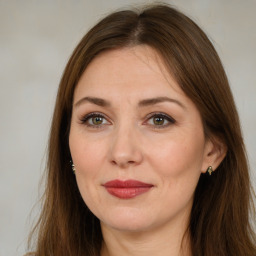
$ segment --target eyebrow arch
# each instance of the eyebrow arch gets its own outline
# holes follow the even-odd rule
[[[185,109],[185,106],[179,101],[178,100],[167,97],[157,97],[155,98],[145,99],[140,101],[138,104],[139,107],[144,107],[148,106],[153,105],[164,102],[170,102],[175,103],[184,109]],[[75,107],[77,107],[86,102],[87,102],[103,107],[110,107],[111,105],[112,104],[108,101],[104,99],[95,97],[84,97],[74,104]]]
[[[87,102],[92,103],[99,106],[104,107],[109,107],[111,105],[110,102],[105,100],[101,98],[93,97],[84,97],[74,104],[75,107],[77,107],[81,105],[83,103]]]
[[[157,98],[153,98],[142,100],[139,102],[139,106],[141,107],[153,105],[164,102],[167,102],[165,101],[175,103],[177,104],[184,109],[185,109],[185,106],[179,101],[178,100],[167,97],[155,97]]]

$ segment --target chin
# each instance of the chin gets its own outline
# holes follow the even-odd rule
[[[109,215],[106,215],[100,220],[102,224],[114,229],[121,231],[128,232],[138,232],[148,230],[152,226],[153,222],[149,216],[145,214],[139,213],[135,211],[125,209],[127,210],[121,211],[115,211],[115,213],[109,213]]]
[[[125,222],[115,222],[103,223],[106,225],[110,228],[113,229],[124,232],[140,232],[145,231],[149,229],[150,229],[149,225],[145,223],[142,223],[138,221],[134,221],[129,223],[128,222],[124,223]]]

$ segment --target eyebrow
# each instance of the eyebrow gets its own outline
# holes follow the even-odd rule
[[[112,104],[108,101],[101,98],[93,97],[84,97],[74,104],[75,107],[77,107],[86,102],[87,102],[103,107],[110,107],[111,105]]]
[[[167,97],[154,97],[156,98],[152,98],[141,100],[138,104],[139,107],[144,107],[148,106],[153,105],[164,102],[168,102],[175,103],[184,109],[185,109],[185,106],[179,101],[178,100]],[[111,105],[112,104],[108,101],[104,99],[95,97],[84,97],[74,104],[75,107],[77,107],[86,102],[87,102],[103,107],[110,107]]]
[[[164,102],[170,102],[175,103],[181,107],[185,109],[185,106],[179,101],[178,100],[167,97],[158,97],[154,98],[146,99],[140,101],[138,105],[142,107],[147,106],[153,105]]]

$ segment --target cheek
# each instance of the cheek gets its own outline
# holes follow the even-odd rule
[[[187,170],[194,170],[201,171],[201,167],[203,156],[203,145],[202,140],[188,139],[185,140],[171,139],[170,140],[166,139],[162,141],[161,146],[151,147],[151,149],[148,153],[148,157],[152,163],[156,166],[158,165],[164,175],[168,175],[177,174],[184,172]]]
[[[97,168],[99,168],[104,160],[105,158],[106,153],[106,149],[105,145],[102,140],[91,140],[87,136],[74,134],[73,136],[71,133],[70,137],[69,142],[72,159],[77,169],[84,173],[85,174],[92,174],[97,172]]]
[[[165,199],[163,201],[168,205],[176,206],[177,210],[185,208],[190,203],[192,203],[194,192],[201,174],[201,170],[203,155],[203,139],[198,136],[196,140],[192,137],[184,139],[174,139],[162,142],[162,146],[160,147],[152,149],[149,158],[153,167],[159,178],[160,187],[162,188],[160,197]]]
[[[82,135],[72,134],[71,132],[70,136],[69,141],[70,150],[73,162],[75,166],[76,170],[76,178],[79,190],[85,202],[89,205],[91,204],[90,199],[95,197],[97,193],[96,189],[99,187],[99,182],[98,178],[102,168],[106,153],[105,148],[102,141],[92,141]]]
[[[151,167],[152,165],[160,180],[161,185],[164,189],[164,193],[173,195],[178,200],[188,200],[193,194],[199,179],[201,173],[204,151],[204,135],[202,131],[194,129],[193,132],[186,130],[180,132],[170,134],[162,138],[151,138],[151,143],[155,147],[146,147],[151,150],[147,154]]]

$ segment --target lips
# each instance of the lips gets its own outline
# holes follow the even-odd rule
[[[110,194],[121,199],[130,199],[140,195],[149,191],[153,186],[152,184],[145,183],[135,180],[127,180],[123,181],[119,180],[113,180],[108,182],[107,182],[103,185]]]

